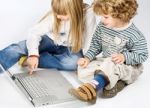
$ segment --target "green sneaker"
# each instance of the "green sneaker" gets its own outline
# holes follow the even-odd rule
[[[18,64],[22,67],[26,66],[24,65],[24,61],[28,60],[27,59],[27,56],[23,56],[19,59]]]
[[[126,83],[124,81],[120,80],[119,80],[113,88],[109,90],[104,89],[102,95],[103,98],[111,98],[117,95],[117,93],[121,91],[122,89],[123,91],[123,89],[126,85]]]

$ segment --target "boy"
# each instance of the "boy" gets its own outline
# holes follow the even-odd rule
[[[80,58],[78,61],[78,65],[82,67],[83,68],[85,68],[90,65],[96,56],[102,52],[102,57],[99,62],[99,68],[97,72],[93,74],[94,75],[95,74],[94,79],[88,82],[89,83],[84,83],[76,89],[71,89],[70,92],[78,98],[84,101],[88,101],[96,100],[96,96],[97,96],[96,92],[101,89],[106,89],[105,92],[110,90],[114,88],[121,81],[126,83],[127,84],[133,83],[142,72],[143,69],[142,64],[148,58],[148,54],[147,45],[145,38],[141,32],[139,30],[133,23],[131,19],[136,15],[136,13],[138,5],[136,0],[95,0],[93,4],[93,9],[96,14],[101,15],[101,21],[98,25],[92,39],[90,47],[86,54],[85,53],[84,58]],[[119,89],[116,93],[120,91]]]

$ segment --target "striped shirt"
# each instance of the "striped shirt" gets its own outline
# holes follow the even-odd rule
[[[93,60],[96,56],[102,52],[103,57],[109,57],[113,54],[117,53],[121,53],[124,54],[125,58],[125,64],[130,65],[134,65],[142,63],[148,58],[148,50],[146,40],[142,33],[139,30],[133,23],[131,23],[125,28],[121,30],[113,29],[108,28],[106,27],[100,22],[97,27],[92,39],[91,44],[89,49],[85,55],[85,57],[90,58],[88,59]]]

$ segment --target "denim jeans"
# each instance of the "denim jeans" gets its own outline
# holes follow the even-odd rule
[[[55,68],[61,70],[73,71],[77,69],[77,60],[81,57],[83,57],[82,50],[77,53],[72,53],[69,47],[61,46],[54,44],[53,40],[51,40],[48,36],[44,35],[43,37],[42,35],[42,39],[39,46],[39,51],[40,55],[39,62],[39,68]],[[17,63],[20,58],[20,57],[29,55],[28,54],[27,48],[26,46],[26,42],[25,40],[16,44],[12,44],[7,47],[4,49],[0,51],[0,64],[2,65],[3,69],[7,70],[16,63]],[[0,67],[0,73],[4,71],[1,68]]]

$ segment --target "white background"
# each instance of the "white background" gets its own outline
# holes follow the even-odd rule
[[[49,9],[50,7],[50,0],[0,0],[0,49],[1,49],[12,43],[22,40],[26,39],[28,29],[34,25]],[[149,67],[150,65],[149,60],[144,64],[145,66],[144,72],[135,83],[130,85],[127,87],[120,93],[115,97],[111,99],[101,99],[100,97],[95,105],[89,105],[85,103],[80,102],[80,101],[68,103],[61,104],[57,105],[47,106],[49,108],[83,108],[87,107],[92,108],[125,108],[150,108],[150,102],[148,101],[150,97],[150,74]],[[28,101],[25,97],[17,88],[14,84],[8,77],[8,76],[4,74],[0,74],[0,108],[25,108],[34,107]],[[148,14],[150,9],[150,1],[148,0],[137,0],[139,1],[139,5],[138,14],[135,18],[135,23],[145,36],[147,40],[149,51],[150,52],[150,19],[150,14]],[[89,3],[93,2],[91,1],[93,0],[85,0]],[[76,83],[72,80],[75,80],[70,78],[70,81]]]

